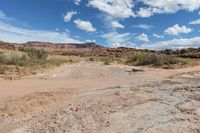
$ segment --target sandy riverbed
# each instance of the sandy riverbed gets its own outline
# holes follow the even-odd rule
[[[100,63],[95,63],[82,62],[70,65],[64,65],[51,72],[25,77],[19,80],[12,81],[0,79],[0,133],[36,133],[40,132],[61,133],[65,132],[68,133],[122,133],[145,132],[157,132],[161,133],[170,132],[178,133],[176,132],[200,133],[200,66],[170,70],[156,68],[140,67],[134,67],[115,64],[106,66]],[[132,71],[133,68],[143,71],[135,72]]]

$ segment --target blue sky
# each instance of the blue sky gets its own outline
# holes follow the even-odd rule
[[[189,47],[200,47],[200,0],[11,0],[0,0],[0,40],[19,43],[30,41],[41,41],[59,43],[74,43],[95,42],[101,45],[111,47],[117,47],[122,46],[139,48],[160,49],[171,48],[173,49]]]

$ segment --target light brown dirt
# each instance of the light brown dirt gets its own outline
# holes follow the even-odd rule
[[[15,80],[11,81],[0,79],[0,133],[48,133],[111,133],[156,132],[162,133],[171,132],[177,133],[181,132],[196,133],[200,133],[200,66],[178,69],[169,70],[156,68],[140,67],[136,67],[114,64],[106,66],[100,63],[89,62],[83,62],[70,65],[64,65],[51,72],[25,77],[19,80]],[[132,68],[143,71],[132,71]]]

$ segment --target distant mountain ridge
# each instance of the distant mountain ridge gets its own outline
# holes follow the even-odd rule
[[[58,43],[38,42],[30,42],[18,44],[14,43],[11,43],[0,41],[0,48],[3,49],[17,50],[22,51],[26,49],[27,48],[33,47],[36,48],[42,48],[46,50],[49,54],[68,55],[83,56],[106,56],[125,57],[125,58],[129,57],[136,52],[147,52],[160,54],[160,53],[164,54],[173,55],[181,57],[200,58],[200,47],[198,48],[190,48],[186,49],[176,50],[175,51],[167,49],[168,50],[159,51],[144,49],[139,49],[123,47],[114,48],[110,48],[95,44],[96,43],[85,43],[81,44],[71,43],[66,44],[64,43]]]

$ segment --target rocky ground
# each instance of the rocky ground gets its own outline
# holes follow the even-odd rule
[[[25,77],[19,80],[11,81],[0,79],[0,132],[3,133],[75,133],[132,133],[139,132],[166,133],[170,132],[175,133],[200,133],[200,66],[170,70],[156,68],[140,67],[133,67],[115,64],[106,66],[99,63],[90,63],[82,62],[63,66],[54,71],[48,73]]]

